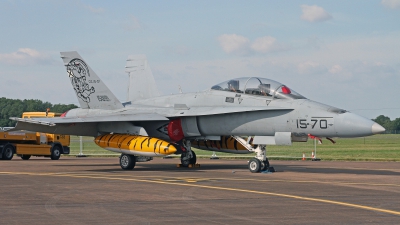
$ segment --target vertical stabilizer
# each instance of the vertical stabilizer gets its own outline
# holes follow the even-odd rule
[[[141,99],[145,99],[153,97],[159,96],[159,94],[153,75],[149,66],[147,62],[147,59],[145,55],[130,55],[127,60],[126,71],[129,75],[128,97],[127,101],[131,101],[133,102]]]
[[[90,67],[86,64],[82,58],[75,50],[71,52],[61,52],[61,57],[63,60],[67,70],[67,72],[74,90],[76,93],[81,108],[86,109],[116,109],[123,108],[123,106],[120,102]]]

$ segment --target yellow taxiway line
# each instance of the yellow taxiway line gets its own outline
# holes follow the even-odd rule
[[[183,181],[190,182],[213,181],[242,181],[267,182],[271,182],[294,183],[314,183],[319,184],[342,185],[354,185],[371,186],[375,186],[400,187],[400,184],[380,183],[374,183],[352,182],[336,182],[328,181],[306,180],[294,180],[272,179],[262,179],[264,180],[259,179],[239,178],[217,178],[219,177],[211,178],[205,178],[183,177],[179,177],[157,176],[134,176],[137,178],[149,179],[151,178],[155,180],[161,181],[172,182]],[[48,175],[83,175],[79,172],[61,172],[59,173],[45,173]],[[89,176],[97,176],[100,174],[105,175],[111,175],[110,173],[84,173],[84,175]],[[112,174],[112,178],[113,177],[131,177],[131,175],[123,174]],[[9,174],[13,172],[0,172],[0,174]]]

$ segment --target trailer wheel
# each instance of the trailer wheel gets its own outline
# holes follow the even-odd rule
[[[58,160],[60,158],[61,154],[61,149],[59,145],[54,145],[51,151],[51,159],[54,160]]]
[[[31,156],[32,155],[21,155],[21,157],[20,155],[21,159],[25,160],[29,160]]]
[[[3,154],[2,158],[5,160],[11,160],[13,157],[15,151],[14,146],[10,144],[6,144],[3,149]]]

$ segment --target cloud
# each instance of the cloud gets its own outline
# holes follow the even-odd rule
[[[251,53],[265,53],[282,50],[287,49],[277,41],[276,38],[270,36],[266,36],[258,38],[251,43],[249,39],[245,37],[239,35],[233,34],[223,34],[217,38],[223,50],[224,51],[229,54],[234,54],[245,55]]]
[[[242,54],[247,52],[249,44],[249,39],[248,39],[245,37],[239,35],[233,34],[223,34],[217,38],[223,50],[227,53],[240,53]]]
[[[40,64],[51,61],[51,59],[47,54],[43,53],[40,52],[34,49],[26,48],[21,48],[14,52],[10,53],[0,54],[0,63],[10,64],[15,65],[28,65],[38,63]]]
[[[400,0],[382,0],[381,3],[383,5],[386,7],[393,9],[400,9]]]
[[[321,7],[320,7],[316,5],[308,6],[310,5],[301,5],[301,7],[303,14],[301,15],[301,19],[306,21],[313,22],[320,22],[332,19],[332,16]]]
[[[270,36],[264,36],[266,37],[262,37],[255,40],[251,46],[251,50],[252,49],[257,52],[264,53],[266,53],[272,51],[276,48],[276,39]]]

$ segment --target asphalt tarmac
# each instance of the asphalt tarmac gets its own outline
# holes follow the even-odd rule
[[[15,156],[11,161],[0,160],[0,224],[175,224],[368,224],[400,224],[400,162],[352,162],[270,161],[277,173],[250,173],[247,167],[247,160],[222,160],[198,159],[199,168],[177,168],[180,159],[169,159],[155,158],[152,162],[138,163],[133,171],[124,171],[119,168],[118,158],[85,158],[63,157],[56,161],[45,158],[34,158],[24,161]]]

